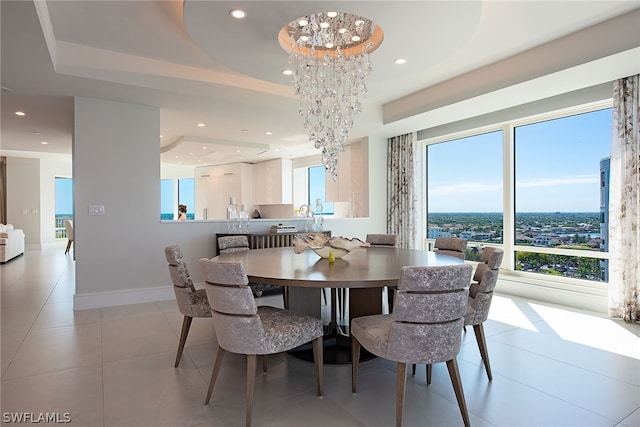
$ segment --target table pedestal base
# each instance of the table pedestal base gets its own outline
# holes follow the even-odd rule
[[[323,358],[324,364],[352,364],[351,353],[351,337],[337,333],[335,334],[325,335],[323,338]],[[314,360],[313,352],[311,342],[289,351],[289,354],[297,358],[311,362],[315,361]],[[370,360],[376,357],[361,346],[360,362]]]

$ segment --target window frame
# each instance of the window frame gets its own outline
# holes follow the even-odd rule
[[[501,130],[503,135],[503,241],[502,245],[490,244],[479,242],[469,242],[472,247],[476,245],[501,247],[505,254],[501,268],[501,276],[506,279],[539,287],[547,287],[565,290],[577,290],[584,293],[605,292],[608,288],[608,282],[600,282],[583,279],[529,272],[515,270],[515,252],[528,252],[594,258],[608,260],[614,256],[611,252],[589,251],[574,249],[560,249],[532,246],[516,245],[515,239],[515,129],[518,127],[614,107],[612,99],[611,99],[556,110],[484,126],[462,130],[417,141],[421,146],[421,157],[420,162],[422,189],[420,193],[421,210],[424,214],[424,224],[421,228],[424,249],[430,249],[433,245],[434,239],[427,239],[427,193],[428,189],[427,174],[427,146]]]

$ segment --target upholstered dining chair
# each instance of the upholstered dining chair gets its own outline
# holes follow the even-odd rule
[[[402,267],[393,314],[366,316],[353,319],[351,324],[352,346],[352,392],[356,393],[356,384],[361,346],[377,356],[397,362],[396,403],[396,426],[400,427],[402,423],[407,364],[446,362],[465,427],[470,423],[457,363],[457,356],[460,350],[462,329],[472,271],[472,265],[461,264],[452,266],[414,267]]]
[[[485,247],[481,253],[481,261],[476,267],[469,291],[469,296],[464,319],[464,328],[466,332],[466,326],[473,326],[476,339],[483,362],[489,381],[492,381],[492,375],[483,327],[483,323],[487,320],[495,286],[497,282],[499,270],[503,257],[503,249],[492,247]],[[427,364],[427,384],[431,384],[431,366]],[[413,364],[412,371],[413,376],[417,372]]]
[[[454,256],[464,260],[466,256],[467,240],[463,238],[443,237],[438,237],[435,241],[434,248],[434,252],[436,252]]]
[[[247,355],[246,426],[251,426],[254,388],[257,355],[263,355],[263,369],[266,373],[265,355],[284,352],[312,341],[316,377],[317,395],[323,396],[323,325],[321,319],[283,309],[267,306],[257,306],[248,283],[248,278],[241,263],[221,262],[215,259],[200,259],[200,264],[206,283],[206,291],[213,310],[212,314],[215,331],[219,346],[212,373],[205,404],[209,403],[224,356],[228,352]]]
[[[473,326],[476,339],[489,381],[492,381],[492,375],[483,327],[483,323],[487,320],[494,291],[497,281],[500,267],[503,257],[503,249],[492,247],[485,247],[481,253],[481,262],[477,266],[474,274],[473,281],[470,286],[469,297],[464,320],[465,326],[469,325]]]
[[[397,234],[367,234],[365,241],[372,246],[377,246],[398,247],[398,238]],[[394,292],[398,291],[396,286],[387,287],[387,293],[388,307],[390,313],[393,308],[394,296]]]
[[[218,249],[220,254],[246,251],[250,250],[248,238],[244,235],[233,235],[231,236],[223,236],[217,238]],[[253,293],[256,297],[260,297],[264,291],[271,290],[281,290],[281,287],[267,284],[262,284],[250,283],[249,285]],[[285,307],[287,306],[286,302],[286,294],[283,289],[283,297],[285,301]]]
[[[211,317],[211,311],[205,289],[200,289],[196,290],[194,286],[189,272],[183,257],[183,253],[178,245],[165,247],[165,254],[179,311],[184,315],[180,339],[174,366],[177,368],[179,365],[190,327],[194,317]]]
[[[65,219],[64,224],[68,241],[65,251],[65,254],[68,254],[72,246],[74,239],[74,232],[73,223],[71,219]]]

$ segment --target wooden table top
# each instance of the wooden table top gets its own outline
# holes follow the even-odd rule
[[[282,286],[348,288],[371,288],[398,285],[401,267],[406,266],[442,266],[462,264],[463,261],[455,257],[427,251],[386,247],[359,248],[330,264],[328,260],[321,258],[310,249],[305,250],[302,254],[295,254],[292,247],[258,249],[242,252],[219,255],[220,261],[232,261],[242,263],[250,281],[256,283],[272,284]]]

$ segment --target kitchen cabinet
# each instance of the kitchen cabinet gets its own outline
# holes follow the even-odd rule
[[[227,165],[200,167],[195,169],[195,220],[227,219],[227,208],[230,198],[235,198],[239,210],[242,204],[246,204],[248,210],[253,208],[253,165],[245,163],[237,163]]]
[[[288,159],[275,159],[254,164],[255,190],[254,194],[255,196],[254,200],[257,205],[292,204],[292,162]]]
[[[349,206],[348,210],[351,217],[365,217],[369,215],[368,208],[369,203],[368,174],[368,143],[364,140],[359,140],[346,146],[344,152],[339,153],[338,162],[338,175],[336,181],[333,181],[331,174],[327,172],[325,180],[325,197],[327,202],[348,202]]]

